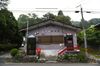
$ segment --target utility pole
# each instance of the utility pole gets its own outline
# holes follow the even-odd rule
[[[85,26],[84,22],[85,22],[83,15],[83,9],[81,5],[81,4],[78,6],[76,7],[80,7],[80,11],[75,11],[75,13],[77,13],[81,12],[82,22],[81,21],[82,25],[83,32],[84,38],[83,36],[84,39],[84,43],[85,53],[86,57],[88,55],[87,48],[87,44],[86,31]],[[88,12],[85,13],[92,13],[88,11]]]
[[[29,21],[27,19],[27,26],[26,37],[26,52],[27,54],[27,49],[28,37],[28,31]]]
[[[85,21],[83,15],[83,8],[81,6],[81,13],[82,21],[82,25],[84,37],[84,43],[85,51],[86,57],[88,53],[87,52],[87,40],[86,35],[86,31],[85,27],[84,22]]]
[[[28,34],[29,22],[29,18],[27,18],[27,22],[26,29],[26,35],[25,46],[25,51],[27,55],[27,48],[28,38]]]
[[[29,22],[27,18],[27,21],[26,30],[26,34],[25,45],[25,52],[27,55],[27,48],[28,36],[28,23],[29,25],[28,21]]]
[[[28,33],[29,27],[29,19],[32,17],[30,13],[28,13],[27,23],[26,30],[26,42],[25,47],[26,51],[25,51],[27,54],[27,47],[28,41],[29,31]]]

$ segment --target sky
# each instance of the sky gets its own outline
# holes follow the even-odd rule
[[[58,12],[59,10],[66,11],[74,11],[72,12],[62,12],[65,14],[63,15],[70,16],[72,21],[80,21],[81,19],[81,14],[79,13],[74,13],[75,10],[80,10],[80,5],[79,7],[80,3],[83,9],[83,11],[96,11],[96,13],[92,12],[94,13],[87,13],[83,12],[83,15],[85,20],[89,20],[93,18],[100,18],[100,6],[99,8],[100,4],[100,0],[10,0],[8,7],[9,10],[13,12],[13,13],[16,18],[17,19],[20,14],[24,14],[28,15],[28,13],[35,13],[40,17],[42,17],[42,15],[48,13],[46,12],[50,12],[56,15],[57,15],[57,10]],[[48,8],[46,9],[40,9],[42,8]],[[41,12],[42,11],[47,11],[45,12]],[[52,12],[52,11],[56,11],[56,12]],[[38,12],[39,10],[40,12]],[[98,14],[97,12],[98,10]]]

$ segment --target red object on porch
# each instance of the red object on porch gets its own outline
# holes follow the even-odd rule
[[[64,53],[67,49],[67,47],[65,47],[65,48],[59,51],[58,54],[59,55],[65,54]]]
[[[36,55],[40,55],[41,51],[41,48],[36,48]]]
[[[81,47],[78,46],[76,47],[66,47],[59,51],[58,54],[59,55],[61,55],[68,51],[74,51],[74,49],[80,50],[78,49]]]

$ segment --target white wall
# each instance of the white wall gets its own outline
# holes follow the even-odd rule
[[[76,32],[70,29],[66,29],[58,26],[46,26],[48,27],[44,26],[39,28],[38,28],[34,30],[30,30],[29,33],[29,35],[39,36],[43,35],[41,36],[46,35],[64,35],[64,33],[73,33],[74,34]]]

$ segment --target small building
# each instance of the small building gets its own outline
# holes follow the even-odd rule
[[[38,23],[40,24],[37,24],[28,28],[28,36],[32,35],[36,37],[36,48],[41,48],[41,53],[44,53],[46,56],[53,55],[51,56],[61,54],[69,51],[73,52],[77,51],[77,45],[78,47],[77,40],[77,35],[76,35],[78,31],[79,33],[80,29],[74,26],[68,25],[63,23],[50,20],[47,20],[49,21]]]

